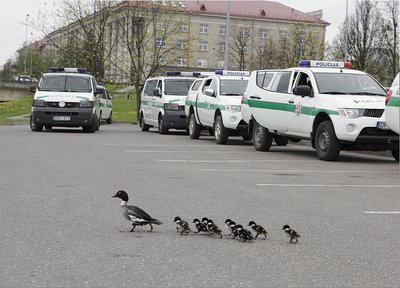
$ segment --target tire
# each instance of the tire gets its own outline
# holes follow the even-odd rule
[[[283,136],[279,135],[275,135],[275,143],[279,146],[286,146],[288,144],[289,140],[289,139]]]
[[[143,114],[142,112],[139,120],[139,124],[142,131],[145,132],[149,131],[150,127],[149,125],[145,124],[144,117],[143,118]]]
[[[268,129],[262,126],[257,122],[254,123],[253,132],[253,144],[256,150],[259,151],[269,151],[270,147],[271,147],[273,138],[272,134],[268,131]]]
[[[339,156],[341,148],[341,145],[335,134],[333,125],[331,121],[323,121],[318,127],[316,133],[315,143],[315,147],[317,155],[321,160],[328,161],[336,161]]]
[[[228,132],[226,128],[224,127],[221,115],[218,115],[215,120],[214,125],[214,134],[215,140],[217,144],[226,144],[228,140]]]
[[[396,161],[399,162],[399,150],[392,150],[392,154]]]
[[[161,114],[159,117],[158,126],[158,130],[160,134],[167,134],[169,130],[166,126],[165,128],[165,124],[163,118],[163,117]]]
[[[82,128],[84,132],[89,133],[95,133],[98,129],[99,131],[99,124],[100,120],[98,116],[96,115],[98,114],[94,114],[93,121],[92,125],[91,126],[83,127]]]
[[[43,125],[35,124],[33,121],[32,114],[30,117],[30,127],[32,131],[37,132],[41,132],[43,129]]]
[[[189,135],[191,139],[199,139],[201,131],[201,129],[200,125],[196,122],[195,115],[196,114],[192,113],[189,116],[189,121],[188,125]]]
[[[106,123],[108,124],[112,124],[112,112],[110,112],[110,115],[108,119],[106,119]]]

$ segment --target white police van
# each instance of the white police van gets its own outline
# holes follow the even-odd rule
[[[33,100],[30,121],[30,126],[32,131],[42,131],[43,127],[50,129],[53,127],[82,127],[85,132],[93,133],[99,129],[100,123],[100,110],[99,99],[97,95],[101,94],[101,90],[97,90],[97,84],[95,79],[92,75],[87,73],[85,69],[81,68],[66,68],[52,67],[49,73],[43,74],[37,87],[32,87],[31,91],[35,93]]]
[[[148,78],[145,83],[141,96],[140,113],[140,126],[142,131],[149,131],[150,127],[158,128],[159,134],[165,134],[169,132],[169,129],[187,130],[187,121],[184,109],[185,100],[189,89],[196,78],[197,74],[192,72],[166,72],[166,76]]]
[[[212,130],[217,144],[226,144],[230,135],[238,135],[242,136],[244,140],[250,140],[252,136],[248,134],[247,124],[243,121],[241,113],[241,101],[248,82],[250,73],[247,71],[239,71],[217,70],[214,75],[198,81],[194,83],[189,92],[185,102],[185,112],[188,119],[188,123],[189,135],[191,139],[199,139],[202,130]]]
[[[268,70],[261,70],[252,72],[246,92],[247,100],[253,119],[253,142],[256,150],[270,150],[273,137],[280,136],[290,139],[299,140],[303,139],[311,141],[312,147],[316,149],[317,156],[322,160],[336,160],[339,156],[341,150],[391,151],[397,162],[399,158],[399,135],[388,129],[385,120],[385,101],[386,91],[376,80],[364,72],[353,70],[350,62],[315,61],[301,60],[298,67],[286,69],[279,72],[270,84],[264,85],[263,80]]]
[[[387,93],[386,102],[385,100],[386,105],[385,120],[389,128],[397,133],[400,133],[400,127],[399,129],[400,123],[400,73],[398,73],[393,82],[390,88]]]

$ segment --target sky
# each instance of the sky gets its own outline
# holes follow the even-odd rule
[[[35,22],[35,18],[44,17],[43,11],[50,9],[56,1],[52,0],[1,0],[0,15],[0,71],[9,58],[15,58],[16,51],[21,48],[26,40],[30,43],[41,38],[42,34],[33,28],[25,25],[26,21],[31,22]],[[344,23],[346,12],[346,0],[275,0],[275,1],[304,12],[308,12],[323,9],[323,19],[331,24],[327,29],[327,41],[332,40],[338,32],[339,27]],[[349,15],[354,9],[355,0],[348,0],[349,6]]]

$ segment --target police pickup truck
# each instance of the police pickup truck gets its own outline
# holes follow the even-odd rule
[[[317,155],[321,160],[332,161],[338,158],[341,150],[391,151],[395,159],[399,162],[399,135],[388,128],[385,122],[385,101],[386,91],[376,80],[366,73],[352,69],[351,63],[347,62],[317,61],[302,60],[296,68],[285,69],[279,72],[267,86],[262,82],[272,80],[265,76],[269,70],[252,71],[246,92],[247,102],[250,109],[254,124],[250,130],[253,135],[253,142],[256,150],[269,151],[273,137],[279,136],[295,140],[309,140]]]
[[[194,83],[189,90],[185,103],[185,113],[188,118],[188,123],[189,135],[191,139],[198,139],[202,130],[209,130],[214,135],[216,143],[221,144],[226,144],[230,135],[238,135],[242,136],[244,140],[250,140],[251,136],[248,133],[247,124],[242,120],[241,109],[241,100],[249,79],[249,72],[245,71],[239,71],[217,70],[215,74],[204,79],[200,79]]]
[[[400,133],[400,73],[398,73],[393,82],[390,88],[387,93],[387,96],[385,101],[386,105],[385,120],[389,128],[397,133]]]

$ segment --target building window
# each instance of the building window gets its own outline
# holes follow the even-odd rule
[[[178,58],[176,61],[176,66],[180,66],[181,67],[183,66],[187,66],[186,59],[182,58]]]
[[[177,45],[177,49],[183,49],[181,50],[187,49],[187,42],[183,40],[179,39],[181,40],[178,40]]]
[[[199,24],[199,34],[208,34],[208,24]]]
[[[197,62],[197,67],[202,68],[207,68],[208,61],[205,59],[199,59]]]
[[[217,66],[218,69],[224,69],[224,61],[218,61]]]
[[[188,32],[188,25],[184,24],[180,24],[179,27],[179,31],[184,33],[187,32]]]
[[[268,37],[268,33],[267,29],[260,29],[260,38],[262,39],[266,39]]]
[[[226,34],[226,25],[220,25],[219,31],[219,35],[221,36],[225,36]]]
[[[162,58],[158,58],[158,63],[160,66],[164,66],[166,63],[166,61]]]
[[[225,52],[225,43],[224,42],[220,42],[218,48],[218,52],[222,53]]]
[[[249,32],[249,28],[245,27],[240,27],[239,30],[239,35],[242,37],[248,37],[250,33]]]
[[[208,51],[208,42],[206,41],[199,41],[199,51]]]
[[[286,30],[283,30],[279,31],[279,36],[281,40],[286,40],[288,35],[288,31]]]
[[[166,47],[165,40],[161,37],[157,37],[156,40],[156,47],[159,48],[164,48]]]
[[[156,29],[159,30],[166,30],[166,24],[163,22],[157,22],[156,25]]]

